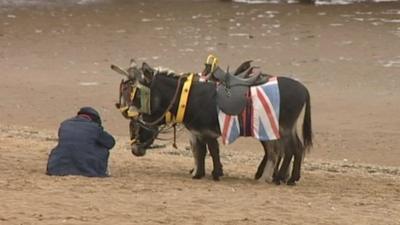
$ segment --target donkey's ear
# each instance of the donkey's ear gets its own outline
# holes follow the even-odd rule
[[[142,67],[143,74],[146,81],[150,82],[152,80],[154,73],[155,70],[148,65],[147,63],[143,62]]]
[[[112,70],[113,70],[120,74],[125,76],[129,76],[129,73],[124,69],[120,68],[120,67],[113,64],[110,65],[112,66],[110,66]]]
[[[136,60],[132,58],[130,61],[130,68],[137,67],[137,63]]]

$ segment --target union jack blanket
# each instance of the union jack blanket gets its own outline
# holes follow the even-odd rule
[[[230,115],[226,114],[220,110],[218,110],[219,123],[222,137],[223,144],[229,144],[235,141],[240,136],[251,136],[261,141],[275,140],[280,138],[279,127],[280,97],[278,83],[276,77],[271,77],[268,82],[262,85],[251,87],[247,95],[248,99],[246,107],[240,115]]]

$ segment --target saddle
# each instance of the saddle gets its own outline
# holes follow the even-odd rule
[[[250,87],[260,85],[266,83],[271,76],[264,74],[257,68],[250,65],[251,61],[246,61],[235,71],[234,75],[230,74],[229,71],[225,72],[219,67],[217,66],[213,73],[214,78],[220,83],[217,86],[217,107],[221,110],[226,114],[233,115],[237,115],[241,113],[246,106],[248,99]]]
[[[251,66],[252,60],[249,60],[244,62],[235,70],[234,75],[236,76],[240,74],[241,75],[240,78],[247,78],[250,74],[248,73],[243,73],[246,71],[250,71],[248,70]],[[243,74],[243,77],[242,76]]]

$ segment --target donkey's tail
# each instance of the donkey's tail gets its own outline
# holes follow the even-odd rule
[[[302,128],[303,138],[303,143],[306,150],[308,150],[312,147],[313,143],[312,141],[313,135],[312,130],[311,111],[310,96],[307,90],[307,96],[305,108],[303,124]]]

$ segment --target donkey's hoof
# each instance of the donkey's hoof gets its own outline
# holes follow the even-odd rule
[[[281,180],[279,179],[273,178],[273,183],[277,185],[280,185],[281,184]]]
[[[192,179],[202,179],[204,176],[205,175],[197,174],[193,176],[192,175]]]
[[[274,175],[273,178],[273,182],[277,184],[286,183],[287,179],[284,178],[286,177],[279,175]]]
[[[213,170],[212,173],[213,180],[217,181],[221,180],[219,178],[223,176],[224,176],[223,170]]]
[[[214,173],[213,171],[212,176],[214,181],[218,181],[221,179],[219,178],[223,176],[223,173]]]
[[[288,185],[293,185],[291,186],[296,185],[296,181],[297,183],[300,179],[300,176],[291,176],[289,180],[287,182]]]
[[[194,171],[193,169],[192,173],[193,177],[192,175],[192,179],[200,179],[204,177],[205,175],[205,171]]]
[[[269,184],[275,183],[274,182],[274,181],[272,177],[261,177],[260,180]]]

